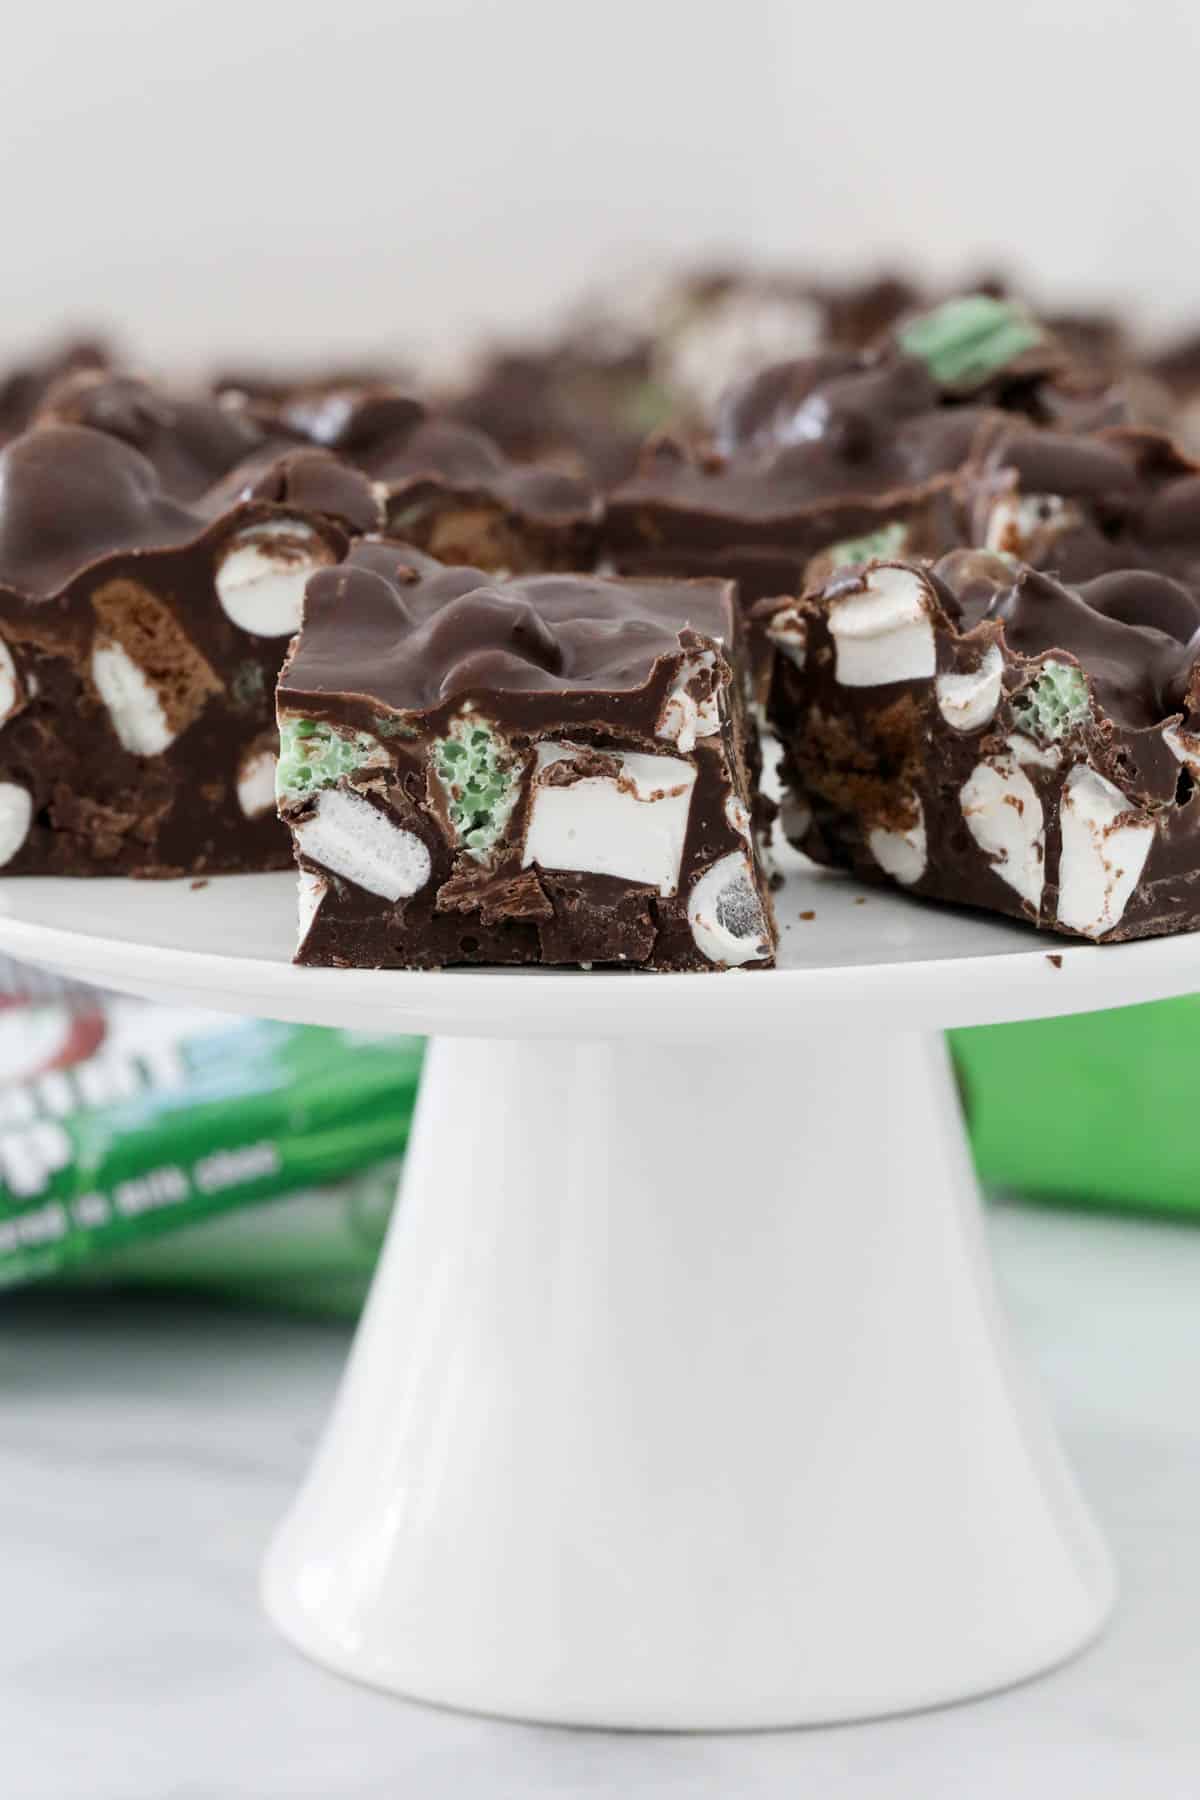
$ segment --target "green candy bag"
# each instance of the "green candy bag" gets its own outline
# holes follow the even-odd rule
[[[983,1182],[1057,1205],[1116,1209],[1147,1214],[1200,1217],[1200,1140],[1190,1131],[1200,1071],[1200,996],[1058,1019],[961,1030],[950,1034],[978,1170]]]
[[[422,1041],[231,1017],[96,994],[0,1009],[0,1288],[94,1266],[197,1221],[287,1194],[323,1187],[401,1153],[408,1138],[424,1046]]]

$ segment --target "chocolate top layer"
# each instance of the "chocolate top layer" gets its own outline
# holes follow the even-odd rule
[[[679,654],[681,634],[690,630],[728,643],[732,633],[732,584],[714,581],[639,581],[595,576],[543,575],[503,581],[476,569],[445,567],[410,546],[379,538],[355,544],[346,563],[312,577],[307,590],[304,628],[280,686],[281,705],[291,696],[358,694],[398,711],[425,710],[453,697],[500,692],[629,692],[645,685],[659,658]]]
[[[200,535],[205,522],[164,493],[155,468],[145,457],[118,438],[81,426],[49,425],[22,434],[0,450],[0,582],[35,598],[53,595],[78,572],[108,552],[151,546],[169,547]]]
[[[449,419],[429,418],[423,405],[407,393],[383,387],[356,389],[342,387],[324,391],[308,390],[283,402],[273,415],[278,430],[349,458],[356,467],[386,488],[393,510],[411,496],[414,502],[441,490],[466,499],[483,498],[533,522],[557,525],[591,517],[597,506],[589,485],[559,471],[514,462],[483,432]]]
[[[122,373],[85,371],[69,375],[49,389],[36,416],[35,423],[84,426],[106,433],[137,450],[155,466],[164,491],[183,502],[197,498],[236,465],[265,447],[268,433],[242,409],[224,405],[206,396],[174,396],[138,377]]]
[[[1187,587],[1168,577],[1149,571],[1118,571],[1072,586],[985,552],[963,550],[950,553],[935,565],[930,576],[943,609],[964,633],[990,622],[1001,624],[1005,643],[1014,654],[1031,659],[1062,653],[1076,660],[1089,678],[1097,699],[1113,722],[1136,729],[1153,727],[1192,707],[1189,696],[1200,651],[1200,600]]]
[[[695,453],[665,441],[651,448],[638,475],[615,492],[610,505],[619,539],[624,517],[646,511],[693,521],[692,530],[727,538],[731,530],[790,541],[803,534],[810,519],[855,501],[906,497],[960,468],[985,431],[999,429],[1005,416],[983,408],[940,406],[937,387],[921,364],[911,359],[883,359],[836,353],[773,366],[730,392],[718,413],[715,454]]]
[[[1123,568],[1147,567],[1200,586],[1200,465],[1184,454],[1170,438],[1160,433],[1124,428],[1088,435],[1012,429],[997,436],[976,470],[967,470],[963,485],[975,540],[1005,550],[1075,581]]]
[[[405,391],[384,385],[357,386],[338,384],[323,388],[309,387],[283,397],[275,415],[289,433],[324,448],[366,458],[384,457],[393,446],[401,449],[426,416],[424,404]]]
[[[0,380],[0,438],[6,439],[26,429],[51,386],[66,376],[83,371],[98,371],[113,367],[114,354],[111,346],[99,338],[82,337],[64,342],[38,358],[8,370]]]
[[[239,465],[204,495],[199,505],[206,515],[214,517],[236,504],[260,500],[306,513],[315,512],[346,523],[354,533],[377,530],[382,523],[382,507],[368,476],[343,458],[328,451],[300,447],[279,453],[269,449]]]
[[[587,484],[559,471],[511,462],[488,437],[470,427],[446,420],[420,420],[403,439],[393,434],[374,446],[362,445],[355,457],[368,472],[385,484],[394,496],[431,487],[445,487],[468,494],[491,496],[510,509],[530,519],[556,523],[592,516],[597,507],[594,497]]]
[[[923,363],[914,358],[832,351],[770,365],[727,391],[718,406],[714,428],[714,447],[726,457],[745,450],[761,450],[805,444],[822,444],[828,451],[862,459],[899,424],[935,410],[940,405],[941,391]]]
[[[330,454],[302,449],[242,465],[194,503],[187,506],[166,492],[154,464],[120,437],[79,425],[40,425],[14,439],[0,450],[0,583],[30,598],[50,598],[82,571],[111,553],[172,548],[199,540],[223,516],[241,507],[281,505],[309,515],[319,514],[359,531],[376,527],[380,512],[368,479]]]
[[[497,350],[466,389],[450,398],[447,410],[455,418],[486,433],[515,461],[539,460],[575,472],[607,489],[633,473],[645,434],[661,425],[671,408],[671,398],[655,383],[646,350],[621,346],[617,351],[584,342],[569,342],[546,351]]]

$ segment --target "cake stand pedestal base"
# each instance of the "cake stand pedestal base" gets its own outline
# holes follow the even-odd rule
[[[978,1202],[941,1039],[881,1030],[775,1044],[437,1040],[427,1066],[401,1202],[338,1402],[315,1466],[267,1559],[264,1597],[275,1624],[305,1652],[347,1674],[406,1695],[495,1714],[592,1726],[705,1729],[782,1726],[855,1719],[960,1699],[1024,1679],[1069,1656],[1097,1632],[1113,1601],[1112,1569],[1038,1403],[1011,1360],[991,1283]]]

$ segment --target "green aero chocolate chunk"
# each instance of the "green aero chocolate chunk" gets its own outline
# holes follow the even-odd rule
[[[898,556],[903,552],[908,534],[907,526],[899,521],[893,521],[872,532],[834,544],[824,554],[835,567]]]
[[[287,718],[280,722],[280,748],[276,777],[276,792],[280,801],[294,800],[336,784],[341,777],[383,762],[384,756],[378,741],[365,732],[349,736],[324,724],[305,718]]]
[[[942,386],[953,387],[982,383],[1025,352],[1045,342],[1044,330],[1021,303],[978,294],[953,298],[899,326],[896,337],[902,351],[924,362],[933,378]]]
[[[484,858],[502,836],[518,795],[520,770],[499,735],[483,720],[465,714],[452,722],[447,736],[437,741],[433,749],[433,769],[447,796],[449,819],[459,845],[479,860]]]
[[[1090,695],[1086,679],[1077,665],[1051,660],[1045,663],[1035,681],[1014,701],[1012,710],[1015,724],[1043,742],[1057,742],[1088,717],[1090,710]]]

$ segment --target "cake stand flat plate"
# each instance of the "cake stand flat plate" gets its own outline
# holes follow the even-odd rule
[[[610,1037],[635,1033],[664,1039],[795,1038],[816,1028],[928,1029],[1088,1011],[1162,998],[1200,988],[1200,934],[1118,945],[1088,946],[983,915],[942,908],[819,869],[789,854],[776,903],[782,934],[780,967],[774,971],[660,975],[615,971],[464,969],[428,972],[303,969],[290,964],[295,926],[295,880],[289,873],[157,883],[117,879],[0,878],[0,949],[58,972],[121,990],[293,1021],[452,1035]]]

